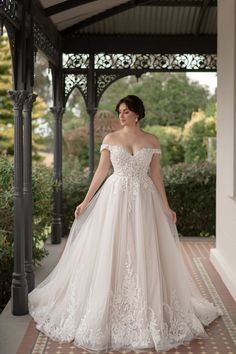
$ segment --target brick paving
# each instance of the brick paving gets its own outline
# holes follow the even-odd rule
[[[215,246],[215,239],[199,239],[183,238],[181,241],[181,246],[185,261],[202,294],[209,300],[217,304],[224,314],[209,325],[206,329],[209,337],[206,339],[196,339],[190,342],[188,346],[181,345],[180,347],[167,351],[172,354],[236,354],[236,306],[235,302],[224,285],[209,259],[209,250]],[[31,320],[25,335],[19,348],[16,354],[83,354],[88,353],[86,350],[76,347],[71,343],[60,343],[52,341],[44,335],[36,330],[35,325],[33,320]],[[139,353],[151,353],[154,351],[139,351]],[[119,352],[107,352],[115,354]]]

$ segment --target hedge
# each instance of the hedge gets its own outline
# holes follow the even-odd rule
[[[188,164],[182,163],[162,168],[164,183],[170,206],[176,211],[178,220],[177,225],[179,233],[184,236],[206,236],[215,235],[215,214],[216,174],[215,164],[207,162],[202,163]],[[64,231],[67,235],[74,217],[75,206],[82,202],[86,194],[88,187],[87,179],[79,172],[74,172],[69,176],[65,176],[63,184],[63,205]]]
[[[0,157],[0,266],[0,310],[3,309],[10,297],[10,291],[13,268],[13,264],[14,240],[13,241],[14,227],[13,211],[14,191],[13,181],[14,175],[13,162],[9,159],[5,157]],[[34,264],[39,264],[40,262],[47,254],[44,243],[51,231],[52,217],[52,200],[53,178],[51,169],[39,164],[33,165],[32,178],[33,219],[32,231],[33,233],[33,260]]]
[[[177,225],[179,233],[184,236],[210,236],[215,235],[215,212],[216,206],[215,202],[216,188],[216,169],[215,164],[206,162],[188,165],[183,163],[163,168],[163,177],[167,195],[171,208],[177,212]]]

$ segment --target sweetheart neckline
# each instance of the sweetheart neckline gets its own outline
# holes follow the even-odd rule
[[[129,152],[126,148],[121,145],[113,144],[103,144],[105,145],[116,147],[118,147],[124,151],[132,157],[134,157],[141,151],[147,149],[156,150],[160,150],[159,148],[147,147],[143,147],[138,150],[133,154]]]

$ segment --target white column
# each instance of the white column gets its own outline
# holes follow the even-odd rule
[[[217,112],[218,112],[217,123],[217,173],[216,212],[216,248],[212,249],[210,254],[210,258],[212,262],[232,296],[236,299],[236,4],[235,0],[218,0],[218,41],[217,45],[218,51],[218,65]]]

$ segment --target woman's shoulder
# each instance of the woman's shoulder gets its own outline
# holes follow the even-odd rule
[[[145,136],[145,138],[148,144],[149,144],[154,148],[160,148],[160,142],[158,137],[150,133],[146,132],[143,131],[143,132]]]
[[[120,131],[119,130],[117,131],[111,132],[106,135],[103,139],[102,143],[105,144],[112,144],[114,140],[115,139],[120,135]]]

